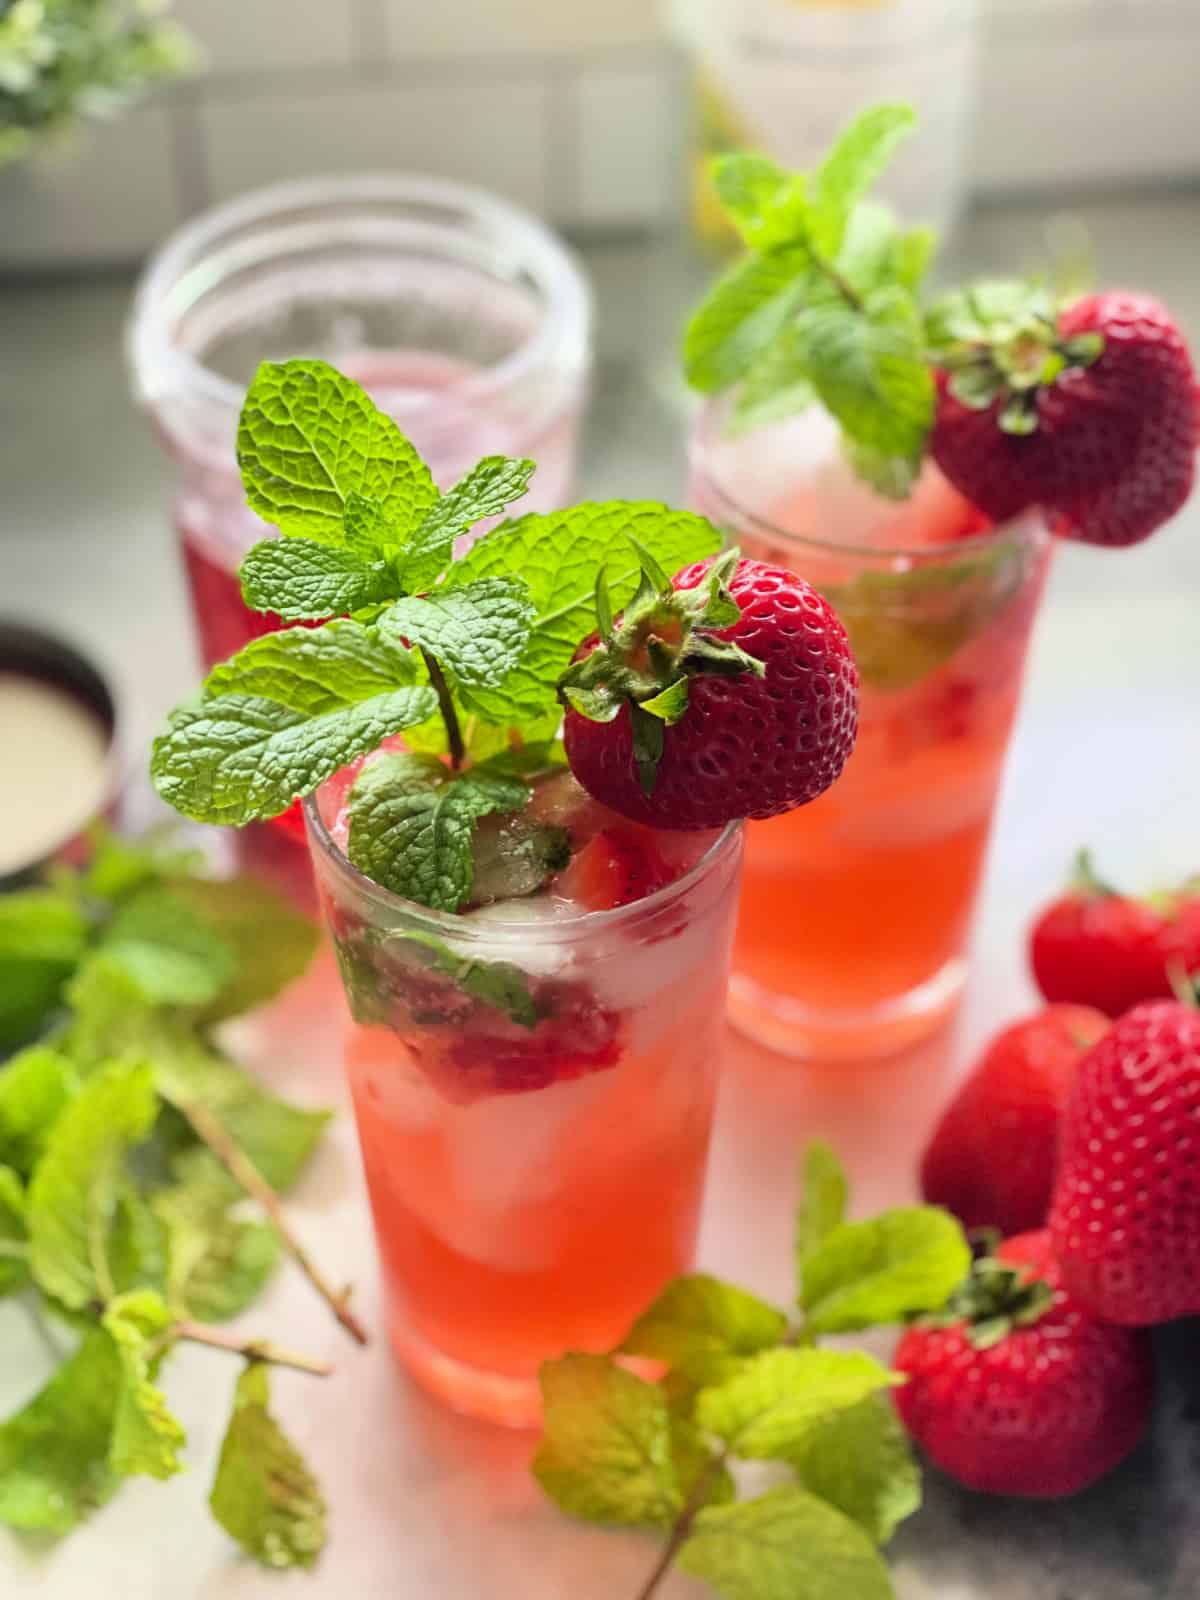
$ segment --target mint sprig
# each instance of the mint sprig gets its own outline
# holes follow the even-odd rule
[[[35,1396],[0,1425],[0,1522],[25,1530],[65,1535],[132,1476],[171,1477],[184,1466],[188,1439],[170,1404],[170,1357],[180,1344],[201,1343],[250,1360],[324,1374],[326,1365],[218,1327],[250,1306],[295,1240],[274,1189],[292,1184],[312,1153],[328,1116],[285,1103],[217,1049],[210,1024],[269,999],[302,971],[315,947],[315,931],[261,886],[196,879],[191,859],[153,842],[145,847],[99,834],[83,870],[56,869],[51,883],[16,897],[7,930],[26,929],[31,951],[56,963],[56,993],[32,1024],[45,1035],[0,1066],[0,1296],[20,1296],[35,1313],[69,1321],[82,1341]],[[243,1486],[235,1515],[224,1496],[213,1507],[244,1548],[272,1565],[311,1564],[324,1537],[319,1490],[270,1419],[246,1422],[239,1407],[231,1428],[259,1466],[267,1500]],[[288,1537],[292,1511],[279,1503],[283,1473],[305,1485],[296,1537]],[[353,1320],[344,1290],[328,1296],[349,1326]],[[265,1215],[241,1214],[249,1192]]]
[[[542,1368],[546,1435],[532,1469],[546,1493],[570,1514],[602,1523],[657,1528],[667,1538],[637,1600],[650,1600],[675,1564],[733,1600],[763,1600],[802,1595],[824,1600],[895,1600],[880,1548],[920,1503],[919,1471],[887,1394],[901,1379],[865,1352],[817,1348],[822,1331],[894,1324],[945,1307],[967,1272],[971,1255],[957,1222],[935,1208],[914,1208],[848,1223],[846,1178],[830,1148],[815,1144],[806,1155],[797,1221],[798,1315],[794,1320],[752,1294],[704,1274],[677,1279],[647,1308],[614,1355],[569,1356]],[[738,1460],[774,1462],[790,1479],[749,1499],[739,1499],[728,1469]],[[663,1382],[650,1383],[619,1365],[630,1354],[668,1363]]]
[[[710,393],[736,388],[730,423],[741,430],[794,413],[818,399],[837,420],[856,458],[882,487],[897,481],[899,463],[914,471],[921,458],[934,412],[934,385],[927,358],[924,324],[917,296],[931,254],[932,236],[925,230],[903,233],[888,210],[866,196],[916,122],[910,107],[881,104],[862,113],[844,130],[826,157],[811,174],[789,174],[755,153],[735,153],[718,158],[714,172],[717,194],[751,253],[717,284],[689,323],[684,346],[685,373],[693,387]]]
[[[433,909],[458,911],[470,895],[470,838],[480,817],[526,804],[529,788],[470,776],[477,764],[514,746],[528,747],[554,738],[561,720],[554,684],[592,625],[597,581],[605,578],[615,606],[625,605],[638,587],[638,563],[629,536],[648,546],[669,571],[716,552],[720,535],[701,517],[652,504],[612,502],[507,522],[457,558],[457,541],[481,521],[503,514],[527,489],[533,462],[488,456],[443,496],[411,444],[354,382],[321,361],[263,365],[247,396],[239,428],[239,456],[248,500],[284,537],[254,546],[240,570],[247,603],[291,622],[322,623],[260,637],[209,674],[200,699],[177,708],[152,750],[152,776],[161,795],[189,818],[238,825],[275,815],[391,735],[409,733],[413,750],[445,761],[462,780],[417,782],[404,764],[375,767],[352,798],[351,858],[378,881]]]

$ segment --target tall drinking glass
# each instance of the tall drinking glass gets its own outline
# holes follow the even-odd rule
[[[780,819],[750,824],[731,992],[731,1017],[741,1030],[784,1054],[820,1059],[879,1056],[903,1049],[933,1031],[949,1016],[963,989],[970,924],[1020,689],[1030,632],[1047,570],[1050,539],[1039,516],[994,530],[930,467],[908,501],[880,498],[850,474],[827,416],[813,412],[739,436],[728,429],[725,405],[717,401],[699,415],[691,441],[691,504],[719,524],[747,555],[796,570],[831,600],[847,628],[863,676],[858,743],[839,783],[813,804]]]
[[[255,192],[200,217],[171,237],[149,264],[138,288],[127,340],[135,388],[176,468],[175,514],[203,662],[212,665],[280,622],[243,607],[236,571],[249,546],[273,531],[246,506],[235,455],[237,421],[245,390],[260,362],[302,356],[324,357],[365,386],[415,443],[443,488],[488,454],[532,456],[539,466],[522,509],[549,510],[568,502],[590,358],[590,295],[585,281],[567,249],[535,219],[491,195],[457,184],[418,176],[307,179]],[[303,827],[298,807],[265,828],[294,841],[296,861],[303,864]],[[259,824],[245,833],[263,847],[265,829]]]
[[[692,1262],[710,1137],[742,847],[741,829],[729,827],[678,881],[626,907],[591,912],[533,897],[458,916],[436,913],[398,898],[356,872],[343,853],[339,836],[349,775],[343,772],[304,803],[316,881],[353,1016],[346,1057],[382,1269],[389,1334],[398,1356],[425,1386],[458,1410],[518,1426],[537,1423],[539,1365],[564,1351],[611,1349],[662,1286]],[[496,996],[500,973],[533,998],[536,1025],[516,1021]]]

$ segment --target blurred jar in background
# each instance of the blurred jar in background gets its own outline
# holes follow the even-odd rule
[[[706,243],[732,242],[732,235],[713,197],[707,169],[712,156],[731,149],[759,149],[787,168],[810,170],[854,113],[875,102],[900,99],[914,105],[921,126],[879,188],[909,221],[929,223],[945,233],[953,227],[965,203],[965,160],[976,60],[979,0],[671,0],[672,19],[695,64],[693,216],[697,232]]]
[[[148,264],[137,292],[127,341],[134,386],[176,468],[175,515],[204,665],[224,659],[281,621],[244,608],[236,571],[249,547],[272,531],[245,504],[236,458],[236,429],[244,393],[260,362],[308,356],[326,359],[362,383],[422,452],[441,488],[451,485],[485,455],[529,456],[539,465],[520,511],[553,509],[571,499],[578,433],[590,364],[591,301],[587,284],[566,248],[539,221],[491,195],[439,179],[383,175],[305,180],[255,192],[203,215],[170,238]],[[275,823],[246,830],[249,862],[275,875],[293,855],[306,874],[302,819],[296,806]]]

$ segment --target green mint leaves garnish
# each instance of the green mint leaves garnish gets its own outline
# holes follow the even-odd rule
[[[919,464],[933,417],[935,395],[917,294],[930,258],[933,237],[925,230],[903,233],[888,210],[865,197],[916,121],[910,108],[884,104],[864,112],[848,127],[812,174],[788,174],[761,155],[735,153],[719,158],[715,168],[716,192],[750,252],[718,282],[689,324],[684,349],[685,371],[692,386],[707,393],[737,387],[731,420],[734,428],[747,428],[800,411],[817,398],[836,419],[857,463],[886,489]]]
[[[248,1309],[294,1242],[276,1194],[300,1176],[328,1117],[289,1104],[220,1052],[208,1031],[213,1023],[270,999],[303,970],[315,947],[314,929],[262,886],[197,879],[189,859],[155,845],[142,846],[100,835],[85,869],[55,871],[50,885],[15,896],[7,930],[25,929],[29,958],[54,963],[55,990],[30,1025],[46,1036],[0,1065],[0,1296],[21,1296],[36,1314],[68,1319],[82,1340],[34,1398],[0,1424],[0,1522],[22,1529],[65,1535],[132,1476],[171,1477],[185,1466],[186,1432],[170,1407],[170,1356],[181,1343],[213,1344],[251,1361],[233,1420],[213,1503],[219,1519],[249,1552],[271,1565],[310,1565],[323,1539],[323,1510],[311,1475],[265,1410],[265,1362],[324,1373],[323,1364],[212,1327]],[[262,1216],[243,1215],[248,1194],[261,1205]],[[338,1294],[339,1317],[352,1315]]]
[[[265,635],[210,672],[200,698],[177,708],[153,749],[152,776],[161,795],[189,818],[236,825],[273,816],[393,734],[407,733],[414,752],[447,760],[455,781],[404,763],[373,767],[353,800],[351,859],[385,886],[438,910],[458,911],[471,894],[471,836],[480,817],[525,805],[529,787],[475,773],[480,761],[554,738],[561,716],[554,685],[593,624],[594,595],[601,579],[619,609],[639,587],[639,564],[630,540],[641,541],[669,571],[716,552],[720,535],[701,517],[648,503],[588,505],[505,523],[456,559],[456,542],[481,521],[502,515],[528,488],[533,462],[488,456],[443,496],[411,444],[355,383],[320,361],[262,366],[245,400],[239,431],[239,459],[250,505],[284,535],[253,547],[240,571],[246,603],[291,623],[322,623]]]
[[[734,1600],[764,1600],[804,1594],[827,1600],[895,1600],[881,1547],[920,1503],[920,1474],[887,1392],[902,1380],[865,1352],[816,1348],[821,1333],[895,1324],[945,1307],[965,1277],[971,1254],[957,1222],[936,1208],[911,1208],[860,1222],[846,1221],[847,1181],[831,1149],[815,1144],[806,1155],[797,1221],[798,1315],[795,1321],[752,1294],[703,1274],[678,1279],[642,1314],[614,1356],[572,1355],[542,1368],[546,1434],[533,1469],[544,1490],[567,1512],[591,1521],[660,1529],[668,1540],[640,1595],[649,1600],[674,1563]],[[790,1480],[750,1499],[738,1499],[728,1467],[736,1460],[776,1462]],[[670,1367],[662,1383],[648,1383],[618,1363],[630,1355],[654,1358]]]

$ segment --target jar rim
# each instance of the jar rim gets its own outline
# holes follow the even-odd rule
[[[705,876],[741,846],[743,821],[728,822],[697,862],[678,879],[639,900],[608,910],[585,910],[539,921],[489,916],[485,924],[476,925],[461,914],[439,911],[406,899],[383,887],[354,866],[331,834],[318,804],[319,790],[301,802],[313,856],[320,855],[346,887],[378,908],[411,924],[422,924],[440,937],[451,936],[458,945],[476,942],[491,944],[506,939],[535,944],[573,942],[597,932],[606,932],[640,921],[683,897]]]
[[[180,303],[180,288],[192,273],[211,286],[211,271],[223,241],[229,249],[243,229],[276,221],[286,231],[289,213],[326,205],[351,221],[355,207],[396,207],[393,226],[403,226],[403,207],[426,208],[443,216],[421,219],[422,231],[450,237],[462,220],[483,228],[521,264],[544,293],[544,311],[528,338],[489,367],[457,376],[451,383],[457,391],[483,397],[504,389],[552,357],[558,345],[575,343],[583,360],[590,338],[593,297],[583,269],[568,246],[529,212],[475,186],[419,174],[379,172],[344,177],[332,175],[293,180],[254,190],[207,210],[175,232],[149,260],[139,280],[126,333],[126,353],[141,399],[148,405],[179,393],[236,414],[244,400],[245,386],[218,373],[173,340],[178,317],[192,302]]]
[[[991,551],[1018,536],[1038,546],[1050,535],[1046,514],[1036,506],[1012,519],[945,543],[904,546],[855,542],[799,533],[772,521],[746,506],[714,472],[706,450],[714,429],[721,428],[731,397],[723,394],[709,399],[698,411],[689,434],[688,451],[692,473],[703,478],[705,486],[728,512],[731,525],[748,527],[770,540],[804,551],[861,560],[877,560],[924,566]],[[713,518],[720,527],[723,518]]]

